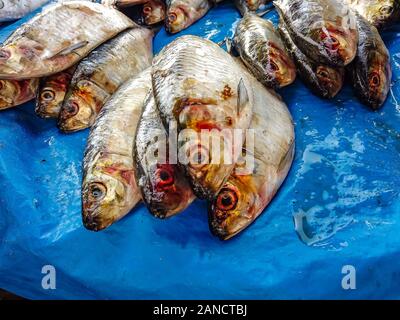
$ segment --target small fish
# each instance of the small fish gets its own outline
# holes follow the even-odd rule
[[[233,57],[211,41],[194,36],[181,36],[165,47],[154,59],[152,68],[154,96],[162,119],[167,131],[172,127],[177,126],[178,135],[184,135],[178,142],[178,148],[183,155],[180,162],[185,168],[186,174],[197,197],[204,199],[212,199],[231,172],[238,155],[229,146],[241,147],[244,142],[236,141],[231,136],[233,129],[237,129],[243,136],[250,123],[252,114],[253,97],[251,85],[244,75],[242,69],[238,67]],[[221,150],[220,143],[204,143],[201,138],[202,132],[220,138],[227,150]],[[193,137],[185,140],[185,133],[194,133]]]
[[[313,61],[300,51],[291,38],[284,24],[282,22],[279,26],[279,30],[286,45],[287,50],[290,52],[296,65],[300,77],[303,81],[315,94],[324,98],[332,98],[338,94],[342,87],[344,82],[344,76],[345,72],[343,67],[334,68],[327,65],[317,63]]]
[[[385,45],[376,28],[370,24],[367,20],[360,15],[357,15],[357,24],[360,36],[360,40],[356,57],[353,63],[350,67],[352,75],[352,82],[356,93],[362,102],[374,110],[378,109],[382,106],[386,99],[390,88],[392,72],[389,53]]]
[[[128,28],[134,27],[134,23],[122,13],[110,7],[87,1],[67,1],[48,6],[26,23],[17,29],[0,47],[0,78],[17,80],[43,77],[60,72],[74,65],[83,58],[96,47]]]
[[[84,226],[89,230],[98,231],[104,229],[130,212],[141,199],[135,178],[134,167],[135,167],[132,155],[135,139],[135,135],[145,99],[148,92],[151,88],[151,82],[150,69],[147,69],[135,78],[128,80],[113,96],[106,104],[100,113],[98,118],[90,133],[85,152],[83,168],[84,172],[82,188],[82,213]]]
[[[189,206],[195,198],[189,184],[184,175],[184,172],[178,164],[171,164],[168,158],[168,150],[169,146],[167,133],[164,127],[155,103],[153,93],[150,91],[144,105],[144,109],[137,129],[134,156],[136,164],[136,179],[141,190],[143,200],[151,213],[158,218],[167,218],[179,213]]]
[[[209,204],[209,223],[211,232],[222,240],[230,239],[248,227],[264,210],[273,198],[287,176],[293,160],[295,144],[295,138],[293,122],[290,113],[281,98],[261,85],[256,79],[251,77],[253,85],[253,90],[255,99],[253,113],[253,118],[249,128],[254,129],[255,142],[250,144],[246,142],[243,151],[243,159],[240,159],[234,170],[217,195]],[[253,160],[244,161],[246,157]],[[249,165],[250,161],[254,165]]]
[[[395,22],[400,20],[400,0],[342,0],[361,15],[373,25],[377,28],[381,29]]]
[[[208,0],[167,0],[167,11],[166,28],[168,32],[172,33],[176,33],[181,31],[187,28],[194,23],[203,17],[212,7],[212,3]]]
[[[348,65],[354,59],[357,50],[358,36],[354,14],[352,10],[338,0],[277,0],[273,2],[277,9],[281,19],[285,24],[294,42],[305,55],[318,63],[341,67]]]
[[[79,63],[72,79],[61,110],[58,123],[61,130],[65,132],[73,132],[90,127],[94,122],[97,115],[106,101],[125,81],[144,70],[151,65],[153,55],[152,48],[152,40],[154,32],[146,28],[136,26],[135,28],[127,30],[110,40],[93,51],[92,53]]]
[[[166,16],[166,5],[164,1],[162,0],[150,0],[143,5],[143,10],[142,8],[144,21],[146,25],[153,25],[165,20]]]
[[[280,88],[289,85],[295,80],[296,74],[296,68],[281,39],[271,22],[251,13],[246,13],[242,19],[238,23],[233,41],[234,47],[239,54],[242,60],[249,69],[258,80],[268,87],[273,88]]]
[[[31,100],[35,98],[36,92],[38,87],[39,81],[38,79],[28,79],[26,80],[0,80],[0,111],[6,109],[20,105]]]
[[[39,8],[50,1],[48,0],[0,0],[0,22],[10,21],[14,20],[19,19]]]
[[[44,78],[40,79],[39,89],[38,91],[35,111],[37,115],[43,118],[58,118],[59,116],[62,105],[74,72],[76,68],[76,65],[66,70]]]

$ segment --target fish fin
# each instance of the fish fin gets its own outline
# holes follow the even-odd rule
[[[249,102],[250,101],[249,98],[248,91],[244,83],[243,78],[241,78],[239,82],[237,91],[238,91],[237,111],[237,115],[239,116],[240,114]]]
[[[227,46],[226,47],[227,52],[233,56],[239,56],[239,55],[235,49],[234,45],[233,44],[233,40],[231,38],[227,37],[226,36],[223,40],[217,43],[222,49],[223,45]]]
[[[67,55],[78,49],[79,49],[85,46],[90,42],[86,41],[81,41],[79,42],[71,45],[60,50],[60,51],[49,57],[47,58],[49,59],[53,58],[57,56]]]
[[[272,11],[272,8],[269,8],[263,11],[259,12],[256,13],[257,16],[262,17],[266,14]]]

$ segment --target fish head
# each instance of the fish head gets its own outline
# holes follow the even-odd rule
[[[186,27],[189,23],[189,17],[187,13],[183,8],[179,7],[174,7],[168,9],[166,20],[166,28],[168,32],[173,33],[177,33],[186,28]]]
[[[210,203],[208,212],[209,218],[209,224],[211,232],[222,240],[226,240],[232,237],[248,226],[254,219],[255,211],[255,205],[257,200],[254,193],[249,190],[249,185],[246,186],[241,180],[233,176],[231,176],[221,189],[214,199]]]
[[[323,65],[318,65],[316,68],[315,73],[317,80],[318,85],[318,89],[323,97],[330,98],[334,97],[341,89],[343,85],[344,77],[344,72],[343,68],[333,68],[329,66]]]
[[[275,82],[277,87],[283,87],[293,83],[296,77],[296,68],[293,61],[289,56],[286,51],[283,50],[278,46],[271,42],[270,41],[268,45],[269,49],[268,60],[266,66],[266,71],[274,84]]]
[[[355,22],[349,23],[349,27],[336,23],[332,23],[328,21],[323,28],[320,28],[316,31],[317,37],[316,41],[321,44],[324,56],[328,57],[329,61],[338,66],[347,66],[354,58],[357,51],[358,37],[358,33],[355,26]]]
[[[143,5],[143,15],[145,22],[147,25],[151,25],[156,24],[164,20],[166,16],[166,12],[165,5],[162,1],[156,0],[151,0],[149,1]]]
[[[38,93],[36,105],[36,111],[40,116],[45,117],[58,117],[62,104],[64,100],[67,89],[69,83],[70,77],[67,77],[63,74],[59,74],[51,79],[51,81],[44,81],[41,86]]]
[[[63,103],[59,117],[58,125],[61,130],[65,132],[73,132],[85,129],[92,125],[96,117],[108,95],[107,93],[96,85],[89,81],[81,80],[68,92]]]
[[[148,171],[144,179],[140,179],[139,183],[142,188],[143,196],[147,206],[153,215],[159,218],[168,218],[182,211],[192,202],[194,197],[191,189],[181,169],[178,165],[165,163],[166,164],[158,163],[149,167]]]
[[[378,1],[374,3],[369,4],[368,6],[364,8],[364,17],[369,21],[373,22],[374,26],[378,28],[382,27],[394,18],[394,16],[399,14],[398,12],[400,9],[400,4],[395,0],[384,0],[382,1]]]
[[[84,177],[82,188],[82,211],[83,223],[86,228],[90,230],[97,231],[104,229],[125,215],[133,207],[132,202],[134,198],[132,191],[135,185],[134,174],[132,169],[125,169],[122,165],[120,167],[112,161],[105,158],[103,161],[99,161],[91,172]]]
[[[258,8],[259,8],[261,4],[261,0],[246,0],[246,3],[249,10],[254,11],[258,10]]]
[[[5,109],[29,100],[33,98],[35,94],[39,80],[35,80],[0,80],[0,110]]]

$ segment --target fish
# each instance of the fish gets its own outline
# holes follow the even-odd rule
[[[136,27],[125,31],[96,49],[79,63],[71,81],[70,85],[62,106],[58,123],[60,130],[67,133],[85,129],[91,126],[94,122],[99,112],[108,98],[127,80],[150,66],[153,57],[152,46],[152,40],[155,33],[151,30],[137,25]]]
[[[228,240],[244,230],[258,218],[271,201],[287,176],[293,162],[295,146],[295,137],[293,120],[285,104],[277,94],[262,86],[256,79],[252,77],[254,97],[253,117],[250,127],[254,131],[255,143],[246,140],[241,157],[232,173],[219,192],[208,206],[208,216],[210,232],[222,240]]]
[[[385,102],[389,91],[392,77],[392,72],[390,59],[390,55],[377,29],[373,26],[364,18],[360,15],[357,15],[357,24],[360,36],[360,40],[356,57],[353,63],[349,68],[351,73],[352,83],[356,94],[362,102],[374,110],[378,110]]]
[[[151,0],[143,4],[143,10],[142,8],[144,21],[146,25],[153,25],[161,22],[165,20],[166,16],[166,5],[164,1],[162,0]]]
[[[400,20],[400,0],[344,0],[344,2],[361,15],[367,20],[374,26],[379,29],[382,29],[391,24],[395,22]]]
[[[235,162],[239,155],[231,150],[241,147],[243,143],[242,139],[234,139],[232,131],[239,132],[238,136],[242,138],[251,121],[253,97],[251,86],[247,78],[243,76],[243,70],[238,68],[233,57],[211,41],[196,36],[186,35],[176,39],[168,45],[154,58],[152,68],[153,92],[164,126],[168,132],[175,127],[178,134],[179,161],[184,168],[186,174],[196,196],[201,199],[211,199],[219,190],[233,169]],[[219,138],[220,143],[208,143],[203,140],[202,133],[204,138]]]
[[[212,3],[208,0],[167,0],[167,7],[166,30],[171,34],[177,33],[187,28],[200,19],[211,9]]]
[[[150,90],[143,108],[143,112],[140,119],[136,135],[134,153],[134,160],[136,164],[136,180],[141,191],[143,201],[149,210],[154,216],[162,219],[171,217],[181,212],[192,203],[195,197],[181,167],[176,163],[171,163],[168,158],[169,138],[167,133],[164,127],[151,90]]]
[[[20,80],[43,77],[60,72],[76,64],[90,52],[104,42],[112,38],[124,30],[134,27],[134,22],[117,10],[103,5],[86,1],[67,1],[48,6],[26,23],[14,31],[0,47],[0,79]]]
[[[292,56],[297,68],[298,74],[305,84],[309,87],[312,92],[321,97],[326,98],[333,98],[338,94],[342,87],[344,82],[345,70],[343,67],[332,67],[328,65],[317,63],[310,59],[304,54],[301,51],[292,40],[288,31],[283,23],[281,23],[278,29],[281,34],[287,49]]]
[[[261,6],[269,2],[271,2],[271,0],[234,0],[234,4],[241,14],[243,16],[248,12],[254,12],[258,10]]]
[[[293,41],[303,53],[311,59],[319,63],[330,65],[336,67],[343,67],[351,63],[356,54],[358,41],[358,35],[354,13],[348,6],[336,0],[275,0],[274,4],[279,14],[280,18],[285,24]]]
[[[25,80],[0,80],[0,111],[3,110],[18,106],[35,98],[39,82],[39,79],[29,79]]]
[[[50,76],[40,79],[39,87],[37,96],[36,103],[35,111],[37,115],[43,118],[58,118],[61,110],[62,105],[74,72],[77,66],[73,66],[73,67]]]
[[[147,93],[152,87],[150,69],[146,69],[136,77],[130,79],[118,89],[116,93],[107,101],[90,133],[85,150],[83,165],[82,200],[82,217],[84,226],[90,230],[96,231],[103,230],[129,213],[141,200],[140,194],[135,177],[135,166],[132,155],[135,141],[135,135]]]
[[[233,40],[233,45],[235,49],[239,54],[244,63],[258,80],[268,87],[277,89],[289,85],[294,82],[296,75],[296,68],[290,56],[287,52],[278,32],[275,29],[272,23],[252,13],[246,13],[242,19],[238,23]]]
[[[19,19],[39,8],[50,1],[48,0],[0,0],[0,22],[10,21]]]

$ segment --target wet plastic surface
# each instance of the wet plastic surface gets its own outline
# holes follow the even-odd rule
[[[198,201],[180,215],[164,222],[152,217],[142,205],[121,221],[100,233],[88,232],[81,224],[80,199],[81,165],[88,131],[69,135],[59,134],[54,121],[42,120],[35,116],[32,103],[0,113],[0,287],[28,298],[134,298],[138,299],[233,298],[277,299],[288,298],[400,298],[400,81],[400,25],[383,32],[383,38],[392,55],[393,85],[388,99],[381,111],[371,112],[356,100],[350,84],[346,84],[341,93],[333,100],[323,100],[313,95],[300,81],[280,92],[289,106],[296,124],[296,154],[294,164],[282,188],[271,204],[255,223],[239,236],[225,243],[213,238],[208,229],[206,203]],[[206,17],[187,30],[175,36],[167,36],[163,29],[154,40],[156,51],[181,34],[201,35],[217,42],[232,34],[239,15],[231,4],[225,3],[210,12]],[[41,268],[48,264],[55,266],[57,273],[57,290],[43,290]],[[357,272],[357,290],[342,290],[343,265],[353,265]],[[293,216],[302,232],[296,234]],[[0,31],[3,38],[12,25]],[[276,12],[266,15],[276,21]]]

